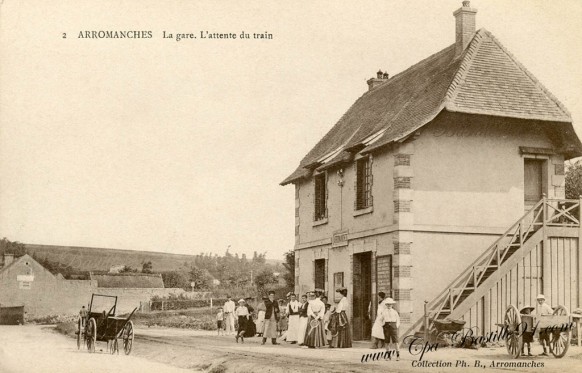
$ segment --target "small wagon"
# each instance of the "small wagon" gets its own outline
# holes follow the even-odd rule
[[[127,317],[116,317],[117,296],[92,294],[91,302],[89,306],[87,319],[83,320],[80,318],[78,323],[79,331],[77,335],[77,345],[80,349],[82,342],[90,353],[95,352],[96,341],[107,342],[107,348],[111,354],[119,353],[119,341],[121,340],[124,352],[127,356],[131,353],[134,336],[134,330],[132,321],[130,319],[137,309],[136,307]]]
[[[508,353],[514,358],[518,358],[521,353],[523,345],[523,332],[533,332],[535,337],[539,337],[540,333],[544,333],[551,353],[556,358],[562,358],[567,352],[570,342],[571,335],[572,319],[567,308],[561,305],[555,307],[552,315],[544,315],[540,316],[530,315],[522,315],[515,306],[509,305],[505,313],[504,324],[500,325],[506,327],[506,345]]]
[[[441,320],[434,319],[430,321],[432,321],[433,335],[436,339],[437,342],[441,340],[445,340],[449,345],[454,345],[455,335],[463,329],[466,322],[462,320],[451,320],[447,319]]]

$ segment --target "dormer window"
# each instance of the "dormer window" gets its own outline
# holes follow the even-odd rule
[[[322,173],[314,176],[314,184],[315,188],[314,193],[314,221],[319,221],[327,218],[327,198],[326,177],[326,173]]]

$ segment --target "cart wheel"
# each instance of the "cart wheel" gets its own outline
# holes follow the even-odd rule
[[[504,322],[507,328],[507,332],[506,347],[509,354],[511,356],[514,358],[518,358],[520,356],[523,344],[522,332],[523,331],[519,330],[521,323],[521,318],[519,312],[515,306],[511,305],[507,308],[504,320]]]
[[[565,325],[563,326],[568,329],[564,331],[563,330],[553,331],[548,339],[550,339],[549,344],[550,351],[554,356],[556,358],[561,358],[565,355],[568,350],[570,342],[571,334],[570,328]],[[554,311],[553,315],[564,316],[569,316],[569,312],[567,308],[561,305],[559,305]]]
[[[125,354],[128,355],[131,353],[134,336],[134,332],[133,325],[132,321],[128,321],[124,327],[123,334],[123,346]]]
[[[109,350],[111,354],[119,353],[118,343],[118,339],[116,338],[109,341]]]
[[[97,331],[96,322],[94,318],[90,318],[87,323],[85,336],[88,352],[91,353],[95,352],[96,337]]]

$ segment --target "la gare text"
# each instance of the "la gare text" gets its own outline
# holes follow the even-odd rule
[[[235,33],[223,33],[204,31],[200,31],[199,34],[191,33],[178,33],[174,34],[164,31],[162,35],[164,39],[174,39],[178,41],[186,39],[250,39],[261,39],[268,40],[273,39],[273,34],[267,32],[259,33],[248,33],[243,31],[239,34]]]
[[[266,31],[258,33],[254,32],[226,33],[214,32],[204,30],[197,33],[175,33],[162,31],[161,36],[164,39],[170,39],[178,41],[188,39],[192,40],[197,39],[250,39],[269,40],[273,39],[273,34]],[[160,35],[151,31],[125,30],[84,30],[77,33],[77,39],[152,39]],[[67,33],[63,33],[63,38],[67,39]]]

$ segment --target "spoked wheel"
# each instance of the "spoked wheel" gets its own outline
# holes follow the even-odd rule
[[[96,336],[97,333],[96,322],[94,318],[92,318],[88,320],[86,327],[85,339],[86,341],[88,352],[91,353],[95,352]]]
[[[521,323],[521,319],[520,314],[516,307],[511,305],[507,308],[504,320],[504,322],[507,328],[507,335],[506,344],[507,350],[510,356],[514,358],[518,358],[520,356],[523,344],[522,332],[519,328]]]
[[[120,353],[119,352],[118,339],[116,338],[110,341],[109,342],[109,350],[110,354]]]
[[[554,356],[556,358],[561,358],[565,355],[568,350],[570,342],[571,335],[571,331],[568,325],[559,325],[562,328],[559,330],[553,331],[549,337],[549,345],[550,351]],[[554,311],[553,315],[564,316],[569,316],[569,312],[567,308],[561,305],[559,305]],[[559,327],[557,325],[554,327]]]
[[[132,321],[128,321],[124,327],[122,335],[123,337],[123,346],[125,354],[128,355],[131,353],[133,342],[134,336],[134,332],[133,325]]]

